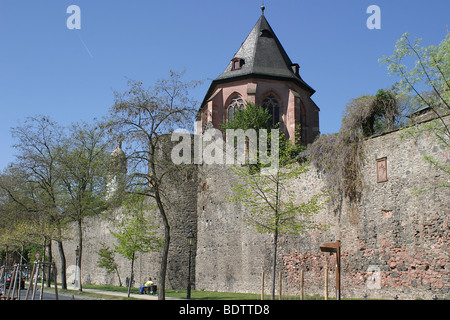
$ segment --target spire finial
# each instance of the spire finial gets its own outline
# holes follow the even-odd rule
[[[261,7],[262,15],[264,15],[264,13],[265,7],[263,3]]]

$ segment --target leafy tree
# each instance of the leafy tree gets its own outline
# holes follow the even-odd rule
[[[13,136],[17,141],[15,147],[18,152],[15,163],[11,163],[0,179],[0,187],[14,206],[14,214],[20,213],[30,227],[15,225],[15,236],[22,236],[32,243],[40,243],[35,237],[42,238],[46,247],[48,261],[52,260],[51,239],[57,242],[61,260],[61,278],[63,289],[66,285],[66,264],[62,241],[67,238],[65,232],[67,224],[72,221],[77,221],[79,232],[79,246],[82,251],[82,221],[85,216],[99,212],[104,209],[104,189],[105,165],[107,157],[106,146],[104,139],[103,129],[95,125],[79,124],[74,124],[68,132],[45,116],[28,117],[24,123],[12,129]],[[79,267],[81,267],[81,254],[80,252]]]
[[[425,133],[430,133],[434,135],[441,146],[445,150],[450,150],[450,129],[448,123],[444,118],[450,114],[450,34],[448,31],[446,36],[438,46],[433,45],[426,47],[421,46],[421,39],[417,39],[413,42],[410,41],[408,32],[406,33],[397,41],[393,55],[381,58],[380,62],[388,64],[388,69],[390,73],[396,75],[400,78],[399,85],[402,94],[411,96],[412,105],[417,109],[429,108],[437,120],[409,128],[404,131],[416,138]],[[424,160],[444,172],[448,176],[450,173],[450,165],[437,159],[430,155],[424,155]],[[448,187],[450,184],[444,180],[441,185]]]
[[[128,283],[128,298],[130,295],[131,286],[134,278],[134,263],[138,253],[144,253],[158,250],[163,244],[162,239],[157,236],[157,229],[158,227],[148,215],[145,215],[144,206],[144,197],[141,195],[132,194],[124,204],[118,227],[118,232],[111,232],[113,236],[117,239],[118,244],[114,245],[116,251],[127,259],[131,261],[130,281]]]
[[[16,156],[16,165],[22,169],[27,176],[25,183],[29,188],[33,190],[33,194],[28,193],[29,200],[34,199],[27,205],[23,202],[19,202],[29,212],[39,212],[41,223],[51,223],[55,225],[55,233],[51,235],[46,235],[46,246],[49,253],[48,260],[52,260],[51,251],[51,240],[56,240],[61,261],[61,281],[63,289],[67,289],[66,276],[66,261],[63,246],[63,240],[65,232],[67,220],[61,213],[61,209],[60,196],[61,198],[60,180],[57,174],[59,152],[64,134],[64,129],[48,117],[40,115],[41,116],[27,117],[24,122],[20,125],[11,129],[12,135],[18,142],[13,146],[18,152]],[[27,187],[22,184],[19,188]],[[18,200],[17,195],[14,199]]]
[[[275,296],[276,273],[278,240],[280,234],[300,234],[312,230],[319,229],[323,230],[327,227],[314,221],[314,215],[323,207],[322,195],[317,195],[305,202],[298,204],[295,192],[288,189],[292,179],[297,179],[308,170],[308,163],[299,164],[294,158],[296,148],[289,140],[284,138],[284,134],[280,134],[281,138],[279,142],[280,148],[278,161],[279,165],[263,174],[257,168],[250,166],[236,166],[232,169],[242,181],[232,188],[233,195],[227,199],[232,202],[243,204],[248,210],[244,220],[249,224],[254,227],[257,232],[272,234],[274,241],[272,263],[272,300]],[[266,129],[267,112],[262,108],[247,103],[247,108],[236,112],[234,120],[227,123],[221,128],[246,129]],[[278,137],[271,137],[271,139],[278,139]],[[273,148],[270,152],[277,152]],[[268,165],[259,164],[263,167]],[[259,121],[254,121],[256,117]]]
[[[245,218],[246,222],[255,228],[258,233],[264,233],[271,234],[274,240],[272,256],[272,300],[275,296],[275,288],[278,242],[279,234],[301,234],[311,230],[326,230],[325,226],[318,223],[314,220],[314,216],[323,206],[321,195],[317,195],[305,202],[298,204],[296,198],[296,194],[288,189],[292,179],[298,179],[303,173],[307,171],[307,163],[300,165],[296,163],[292,163],[276,170],[276,172],[268,175],[263,175],[259,173],[253,173],[245,167],[234,167],[234,172],[238,175],[242,182],[232,188],[234,195],[228,199],[229,201],[242,204],[248,208],[248,213]]]
[[[115,272],[117,274],[119,282],[119,286],[122,286],[120,275],[118,270],[118,266],[115,260],[114,253],[114,251],[107,246],[103,243],[102,242],[102,246],[97,253],[99,255],[99,259],[97,261],[97,266],[101,268],[105,268],[107,273],[109,274]]]
[[[83,225],[84,219],[88,216],[99,214],[107,208],[106,195],[107,166],[109,155],[107,151],[108,144],[105,140],[105,133],[104,128],[96,124],[76,123],[70,129],[70,134],[64,140],[61,146],[59,158],[58,172],[58,176],[61,181],[62,197],[62,212],[69,220],[76,223],[78,234],[78,246],[79,250],[78,263],[78,267],[81,272],[83,245]],[[80,283],[80,291],[82,291],[81,281]]]
[[[450,134],[449,129],[442,120],[442,116],[448,115],[450,108],[450,33],[448,33],[443,41],[437,46],[421,47],[421,39],[416,39],[413,44],[409,39],[409,34],[405,33],[397,42],[395,47],[394,54],[389,57],[384,56],[379,61],[388,64],[388,69],[390,73],[400,77],[399,86],[403,93],[408,94],[413,93],[416,107],[428,106],[435,114],[440,119],[448,134]]]
[[[233,119],[223,122],[220,126],[222,130],[231,129],[240,129],[244,130],[251,129],[257,130],[262,129],[270,129],[270,122],[271,116],[267,109],[258,106],[251,102],[247,102],[244,109],[237,109],[235,110]]]
[[[44,245],[42,257],[48,262],[52,261],[51,239],[57,241],[58,248],[62,250],[62,241],[65,234],[65,224],[58,211],[58,197],[57,193],[58,183],[55,172],[56,161],[55,160],[57,144],[58,130],[54,130],[56,125],[45,118],[28,118],[26,124],[12,129],[14,136],[20,143],[15,145],[18,151],[16,162],[9,165],[0,178],[0,186],[8,195],[3,205],[9,204],[11,213],[8,217],[10,220],[8,238],[12,241],[23,246],[33,243]],[[62,285],[65,286],[65,269],[61,268],[61,275]],[[65,266],[65,259],[62,253],[61,258],[61,264]],[[47,285],[50,286],[50,278],[47,278]]]
[[[23,246],[33,243],[39,244],[41,249],[45,239],[51,239],[53,235],[48,228],[43,227],[44,222],[48,222],[48,218],[44,220],[41,212],[37,210],[38,205],[33,203],[33,199],[39,203],[39,198],[34,194],[34,190],[29,187],[33,186],[27,182],[27,176],[22,169],[10,164],[3,172],[0,176],[0,245],[5,248],[5,251],[15,250]]]
[[[235,110],[233,119],[224,122],[219,125],[225,134],[227,129],[238,130],[240,129],[244,131],[250,129],[254,129],[258,134],[259,130],[263,130],[267,132],[267,147],[266,149],[270,155],[271,144],[271,130],[279,128],[279,123],[274,124],[272,128],[271,122],[272,116],[267,109],[250,102],[246,102],[245,108]],[[297,159],[301,162],[301,154],[304,150],[304,146],[293,143],[287,139],[284,133],[282,133],[277,136],[278,146],[286,159]],[[256,154],[256,165],[251,165],[249,166],[251,170],[258,171],[264,165],[260,159],[265,155],[260,153],[262,148],[258,148]],[[296,141],[301,141],[299,136],[300,130],[299,126],[296,131],[297,133]],[[257,145],[261,145],[260,137],[258,137]],[[249,147],[248,140],[245,147]]]

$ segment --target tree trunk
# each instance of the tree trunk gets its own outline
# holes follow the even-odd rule
[[[66,259],[63,247],[63,245],[62,241],[57,240],[58,247],[61,263],[61,285],[63,290],[67,290],[67,286],[66,269]]]
[[[278,237],[278,227],[276,227],[274,233],[274,248],[273,252],[272,279],[272,288],[271,299],[274,300],[275,300],[276,280],[276,271],[277,257]]]
[[[47,260],[48,263],[46,273],[47,273],[46,277],[46,283],[47,287],[51,287],[51,282],[52,278],[51,274],[52,270],[51,266],[52,258],[52,241],[50,240],[46,243],[45,249],[47,252],[48,259]]]
[[[118,278],[120,288],[121,286],[122,288],[122,284],[118,268],[117,267],[115,268]]]
[[[276,188],[276,194],[275,215],[275,220],[274,241],[273,265],[272,276],[272,287],[271,300],[275,300],[276,277],[277,252],[278,244],[278,235],[279,217],[278,212],[279,214],[279,205],[280,195],[279,190],[280,186],[279,181],[280,183],[279,176],[279,170],[277,171]]]
[[[159,278],[160,283],[158,293],[158,300],[165,300],[165,284],[167,269],[167,265],[168,257],[170,242],[170,227],[160,196],[159,191],[155,191],[155,198],[162,218],[164,226],[164,245],[161,264],[160,269],[160,280]]]
[[[82,283],[81,278],[82,280],[81,273],[81,268],[82,262],[81,264],[82,256],[82,249],[83,245],[82,236],[82,220],[80,219],[78,219],[78,227],[79,245],[78,243],[79,252],[77,262],[78,273],[79,289],[80,293],[82,290]]]
[[[131,262],[131,267],[130,278],[128,284],[128,298],[130,297],[131,287],[133,282],[134,274],[133,269],[134,271],[134,266],[135,254],[133,251]]]
[[[167,270],[167,265],[169,249],[170,241],[170,227],[169,225],[165,223],[164,226],[164,246],[161,265],[160,272],[160,288],[158,292],[158,300],[165,300],[165,282]]]

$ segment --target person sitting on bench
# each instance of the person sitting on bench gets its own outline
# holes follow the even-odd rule
[[[139,289],[140,294],[143,294],[145,289],[149,290],[150,288],[150,286],[154,285],[153,281],[152,280],[150,276],[147,282],[145,282],[144,286],[140,286]]]

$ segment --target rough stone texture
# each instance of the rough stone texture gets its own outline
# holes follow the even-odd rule
[[[449,189],[436,187],[438,182],[449,178],[423,160],[423,154],[432,155],[444,162],[449,162],[449,152],[441,148],[432,135],[424,135],[416,141],[408,136],[401,138],[403,131],[396,131],[368,139],[363,144],[362,168],[363,186],[361,201],[354,206],[344,201],[341,210],[325,209],[316,216],[319,222],[333,224],[326,232],[315,231],[301,236],[280,236],[279,269],[283,273],[284,289],[289,294],[299,294],[299,270],[304,270],[304,291],[306,295],[324,294],[324,267],[329,269],[329,296],[334,298],[335,256],[320,252],[319,245],[340,239],[342,243],[342,297],[363,297],[392,299],[396,294],[401,299],[430,298],[435,294],[440,298],[448,298],[450,285],[449,280]],[[195,289],[260,293],[261,272],[265,271],[265,291],[269,294],[271,279],[271,261],[273,241],[271,236],[258,234],[243,222],[245,207],[226,201],[225,197],[231,195],[231,188],[238,179],[227,165],[202,165],[184,172],[178,179],[168,180],[170,186],[169,197],[179,206],[170,209],[173,227],[167,284],[169,288],[185,288],[187,281],[187,267],[188,247],[185,239],[191,227],[198,236],[195,251]],[[84,282],[103,283],[118,283],[115,275],[106,275],[104,270],[96,267],[97,253],[101,242],[113,243],[108,223],[98,219],[86,219],[82,276]],[[292,182],[289,187],[296,191],[299,202],[304,201],[320,191],[324,185],[320,172],[312,168],[300,178]],[[139,255],[135,270],[136,285],[142,283],[146,277],[151,276],[157,279],[160,258],[158,253]],[[376,159],[387,157],[387,182],[377,183]],[[65,246],[68,265],[74,264],[75,243],[67,242]],[[123,281],[129,274],[129,262],[117,256]],[[425,190],[417,195],[415,191],[421,188]]]
[[[305,295],[324,294],[324,266],[329,268],[329,296],[335,297],[335,257],[319,251],[319,245],[340,239],[342,243],[342,297],[362,297],[366,293],[369,297],[392,299],[396,294],[400,299],[431,298],[434,294],[441,298],[448,297],[449,287],[449,190],[435,186],[446,176],[422,160],[424,154],[432,155],[444,162],[449,160],[449,153],[441,148],[431,135],[424,135],[417,142],[406,136],[402,139],[403,131],[397,131],[366,140],[363,145],[362,167],[363,189],[361,201],[355,206],[343,201],[342,210],[325,209],[318,216],[318,221],[334,224],[327,232],[316,232],[301,236],[285,236],[280,239],[279,269],[283,271],[283,281],[288,284],[288,293],[295,294],[299,292],[299,270],[304,270]],[[198,241],[196,283],[198,289],[249,292],[260,292],[261,272],[265,271],[266,289],[269,293],[271,283],[270,260],[272,249],[271,235],[257,235],[242,222],[244,208],[226,201],[223,197],[231,195],[230,189],[237,177],[225,166],[203,166],[198,173],[203,188],[198,198]],[[299,201],[304,201],[321,190],[323,183],[319,173],[313,168],[301,178],[292,182],[291,187],[297,192]],[[377,183],[376,159],[387,157],[388,182]],[[414,191],[421,188],[425,190],[416,196]]]
[[[169,201],[165,201],[167,214],[171,228],[171,236],[166,283],[166,288],[171,289],[187,288],[189,247],[187,243],[187,237],[190,230],[197,234],[197,168],[193,164],[168,171],[170,172],[164,176],[164,186],[163,197]],[[112,222],[101,215],[96,217],[89,217],[84,220],[83,227],[84,233],[83,237],[82,276],[82,283],[107,284],[119,285],[118,276],[114,273],[108,275],[104,269],[97,266],[97,262],[99,258],[98,251],[104,242],[109,248],[114,248],[115,239],[110,232],[115,231]],[[160,252],[152,252],[150,253],[138,254],[134,266],[134,286],[141,286],[150,276],[158,286],[161,257]],[[67,266],[75,265],[75,249],[77,245],[76,232],[72,231],[72,240],[66,241],[64,245],[67,261]],[[123,284],[125,286],[126,278],[130,276],[131,262],[116,253],[115,257]],[[164,237],[162,222],[158,211],[154,209],[146,213],[153,217],[156,225],[160,225],[159,236]],[[195,245],[192,251],[192,270],[195,270]],[[191,281],[195,285],[195,272],[192,272]],[[59,257],[55,257],[56,263],[60,264]],[[70,271],[74,269],[69,267]]]

